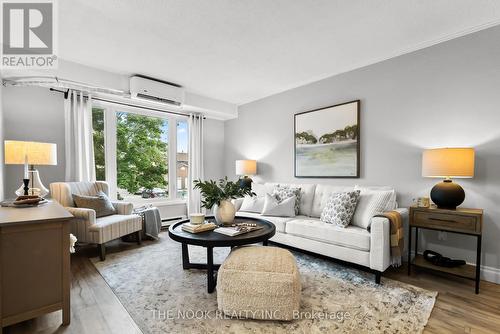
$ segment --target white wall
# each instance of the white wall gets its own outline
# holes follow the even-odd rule
[[[234,175],[234,160],[243,158],[258,159],[258,175],[253,179],[257,181],[299,182],[307,183],[391,185],[397,189],[401,206],[409,206],[415,197],[429,195],[430,188],[439,180],[421,178],[421,153],[424,148],[454,146],[471,146],[476,148],[476,176],[472,180],[459,180],[466,192],[465,207],[485,208],[483,248],[483,265],[500,268],[500,130],[500,27],[496,27],[360,69],[323,80],[241,106],[238,119],[227,121],[225,127],[225,170],[228,175]],[[310,110],[356,99],[361,99],[361,179],[295,179],[293,172],[293,115],[298,112]],[[448,234],[448,242],[437,241],[436,233],[425,232],[425,246],[450,256],[475,262],[475,238]]]
[[[225,160],[224,149],[225,145],[224,138],[224,122],[210,119],[206,119],[204,122],[204,175],[206,180],[212,179],[216,180],[225,177],[225,172],[224,166]]]

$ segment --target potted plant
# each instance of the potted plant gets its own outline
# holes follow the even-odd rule
[[[204,181],[198,180],[194,180],[194,189],[199,189],[202,196],[202,200],[201,203],[204,208],[213,210],[216,221],[220,224],[231,224],[234,220],[236,211],[232,201],[230,200],[247,196],[254,196],[255,194],[248,188],[242,188],[238,182],[228,181],[227,176],[217,182],[213,180]]]

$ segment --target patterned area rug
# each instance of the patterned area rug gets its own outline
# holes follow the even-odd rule
[[[108,254],[106,261],[101,262],[96,258],[90,259],[144,333],[416,333],[420,333],[426,324],[433,308],[437,293],[382,277],[382,285],[376,285],[372,274],[294,251],[301,275],[302,283],[301,308],[296,320],[288,322],[231,319],[218,312],[216,293],[210,294],[206,293],[206,273],[200,270],[182,270],[181,245],[172,241],[164,231],[157,242],[144,242],[142,246],[131,245],[128,249]],[[191,262],[205,262],[205,249],[190,246]],[[226,257],[230,249],[215,249],[214,262],[219,263]]]

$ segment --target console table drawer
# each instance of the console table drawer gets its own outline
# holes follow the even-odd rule
[[[431,212],[423,212],[415,211],[412,223],[413,226],[417,226],[442,230],[459,231],[467,233],[481,233],[481,225],[479,217],[472,215],[461,215]]]

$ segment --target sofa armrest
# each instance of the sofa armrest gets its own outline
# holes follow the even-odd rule
[[[112,203],[118,214],[123,215],[128,215],[132,214],[133,210],[133,204],[129,202],[116,201],[112,201]]]
[[[65,207],[66,210],[72,214],[75,218],[83,220],[91,225],[96,223],[96,214],[95,210],[87,208],[86,208]]]
[[[374,217],[371,219],[370,236],[370,268],[378,271],[382,272],[390,266],[390,223],[388,219],[384,217]]]

